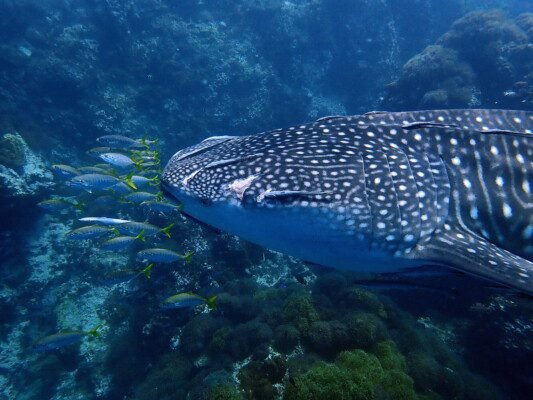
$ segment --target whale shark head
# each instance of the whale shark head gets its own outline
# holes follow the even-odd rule
[[[300,126],[283,131],[273,131],[250,136],[209,138],[197,145],[177,152],[168,163],[162,175],[163,188],[182,203],[185,213],[204,223],[263,246],[295,256],[314,263],[344,268],[353,268],[355,251],[360,259],[371,248],[369,230],[372,218],[365,204],[365,175],[362,160],[352,151],[340,151],[343,145],[332,136],[328,137],[308,126]],[[385,254],[374,248],[371,256],[360,269],[383,269]]]

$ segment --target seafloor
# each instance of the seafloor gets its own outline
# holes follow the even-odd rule
[[[533,10],[529,1],[349,0],[264,1],[64,0],[0,0],[0,305],[0,400],[85,399],[175,400],[180,399],[526,399],[533,390],[533,307],[530,299],[467,276],[426,271],[410,278],[379,280],[313,266],[206,228],[176,213],[164,214],[124,201],[122,193],[84,193],[65,186],[65,179],[52,173],[52,164],[65,164],[79,168],[101,162],[85,151],[97,146],[96,137],[112,134],[159,140],[150,150],[161,152],[162,163],[178,149],[212,135],[253,133],[335,114],[355,114],[378,109],[396,110],[463,107],[533,109]],[[81,225],[78,218],[89,215],[129,218],[163,227],[173,221],[170,240],[161,234],[155,245],[194,253],[191,262],[155,266],[150,279],[140,276],[130,280],[123,277],[140,267],[134,253],[145,245],[139,241],[127,252],[104,252],[97,241],[70,241],[66,233]],[[101,324],[101,336],[50,352],[37,352],[34,345],[40,338],[64,330],[89,330]],[[185,290],[217,298],[217,309],[160,310],[161,299]],[[68,199],[70,206],[44,210],[37,204],[49,198]]]

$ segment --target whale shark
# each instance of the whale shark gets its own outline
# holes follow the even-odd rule
[[[245,136],[214,136],[174,154],[162,173],[162,188],[183,204],[183,212],[208,225],[268,248],[297,257],[307,262],[342,269],[367,272],[395,272],[427,265],[451,268],[494,281],[529,295],[533,294],[533,203],[532,192],[533,112],[501,110],[464,109],[403,112],[373,112],[351,116],[328,116],[309,123]]]

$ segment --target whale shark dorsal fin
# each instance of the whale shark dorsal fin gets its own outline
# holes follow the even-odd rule
[[[449,266],[467,273],[498,282],[523,291],[529,295],[533,295],[533,263],[527,260],[500,248],[479,235],[462,229],[448,226],[449,230],[437,231],[429,241],[419,246],[410,254],[410,258],[421,259],[440,264],[444,263]]]

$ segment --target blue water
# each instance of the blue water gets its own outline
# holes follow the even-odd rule
[[[373,110],[404,110],[454,108],[497,108],[533,110],[533,3],[525,0],[344,0],[270,1],[64,0],[0,0],[0,335],[0,400],[15,399],[164,399],[525,399],[533,390],[533,309],[530,297],[481,280],[444,269],[421,271],[404,277],[377,277],[331,270],[270,251],[205,226],[172,210],[162,213],[157,206],[123,201],[129,190],[125,179],[129,172],[156,179],[141,189],[158,196],[157,201],[170,202],[156,184],[161,169],[175,151],[215,135],[242,135],[303,123],[328,115],[358,114]],[[102,145],[95,140],[106,135],[121,135],[138,140],[139,150],[118,149],[136,161],[139,167],[100,169],[122,181],[121,188],[86,191],[73,189],[51,166],[58,163],[81,169],[104,162],[86,151]],[[103,237],[77,241],[68,239],[67,232],[86,225],[78,219],[89,216],[121,218],[169,228],[170,238],[157,231],[121,250],[103,251],[100,245],[117,234],[111,230]],[[216,311],[205,305],[162,310],[161,302],[170,296],[186,292],[217,297]],[[156,263],[147,273],[142,272],[151,262],[137,259],[138,251],[151,247],[166,248],[179,255],[194,252],[190,262]],[[51,351],[36,352],[36,344],[50,335],[73,330],[87,332],[97,327],[98,337],[88,334],[73,343],[61,339]],[[40,207],[39,202],[56,198],[51,210]]]

